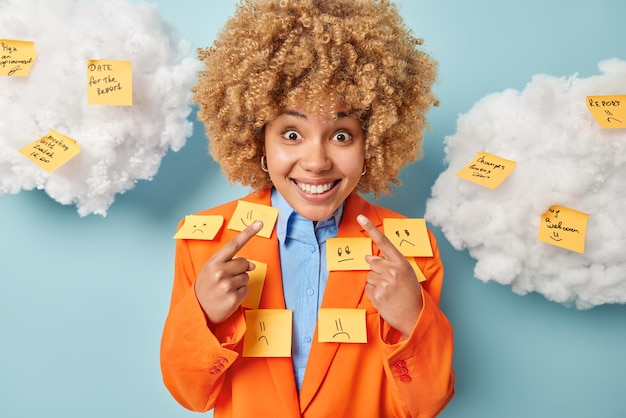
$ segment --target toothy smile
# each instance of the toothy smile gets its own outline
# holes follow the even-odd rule
[[[317,185],[307,184],[295,182],[298,187],[304,192],[308,194],[321,194],[328,191],[333,187],[335,183],[333,182]]]

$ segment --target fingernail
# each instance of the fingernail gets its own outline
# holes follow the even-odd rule
[[[364,215],[360,214],[357,216],[357,220],[360,225],[365,226],[367,223],[367,219]]]
[[[262,221],[258,220],[256,220],[252,225],[253,229],[257,231],[260,231],[258,230],[262,229],[263,224]]]

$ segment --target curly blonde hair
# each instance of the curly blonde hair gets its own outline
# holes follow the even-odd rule
[[[361,179],[357,188],[362,193],[374,192],[377,199],[381,193],[389,193],[391,184],[400,184],[398,173],[406,164],[421,157],[424,127],[429,106],[438,104],[430,89],[436,78],[436,62],[418,47],[422,42],[412,36],[392,2],[387,0],[242,0],[212,45],[198,51],[199,58],[205,65],[194,88],[194,101],[199,105],[198,118],[204,122],[212,157],[219,163],[231,182],[238,181],[257,190],[272,186],[271,180],[260,164],[264,141],[264,126],[287,107],[296,104],[304,104],[314,111],[329,111],[331,118],[339,105],[349,109],[351,114],[361,119],[366,133],[365,155],[367,172]]]

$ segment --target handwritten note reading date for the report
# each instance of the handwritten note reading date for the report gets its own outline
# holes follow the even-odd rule
[[[89,60],[87,66],[87,80],[88,104],[128,106],[132,106],[132,66],[130,61],[102,60]]]

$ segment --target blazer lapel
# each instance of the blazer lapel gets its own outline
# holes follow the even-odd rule
[[[322,302],[322,308],[356,308],[361,300],[366,281],[367,271],[330,271]],[[314,342],[312,346],[300,395],[300,408],[303,413],[317,392],[327,372],[340,344],[336,343],[320,343]],[[380,226],[382,222],[372,205],[356,194],[352,194],[346,201],[342,220],[338,232],[338,237],[355,237],[368,236],[356,220],[357,215],[362,214],[368,217],[376,226]]]

